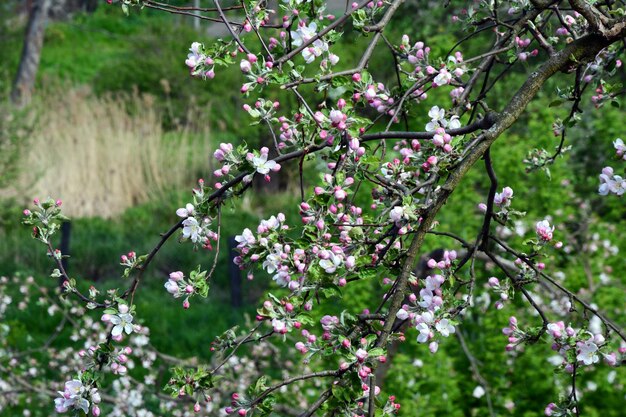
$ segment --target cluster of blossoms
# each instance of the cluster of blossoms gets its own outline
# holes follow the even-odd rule
[[[259,152],[255,151],[246,153],[246,159],[252,166],[256,173],[263,175],[264,179],[269,182],[270,179],[269,172],[278,172],[281,168],[280,164],[279,164],[273,160],[268,160],[269,150],[267,147],[263,147]],[[248,183],[252,181],[254,174],[249,174],[244,177],[243,182]]]
[[[190,70],[192,76],[196,76],[211,79],[215,77],[215,73],[214,69],[215,65],[213,58],[207,55],[204,50],[204,46],[198,42],[193,42],[189,50],[190,52],[186,58],[185,63]]]
[[[312,226],[323,243],[331,240],[332,236],[328,231],[326,227],[327,223],[332,224],[337,222],[337,229],[339,232],[338,241],[344,245],[349,245],[359,241],[363,238],[363,231],[360,226],[363,224],[363,208],[353,205],[341,203],[347,196],[346,191],[342,188],[335,191],[331,190],[326,193],[320,186],[319,195],[331,199],[336,199],[337,203],[332,200],[328,208],[321,209],[312,202],[313,206],[307,202],[300,203],[300,213],[304,224]],[[350,178],[343,182],[343,186],[347,187],[352,184],[352,179]],[[321,249],[318,247],[317,249],[313,248],[314,253],[318,253]],[[326,243],[322,246],[329,246]],[[319,245],[319,240],[315,245]]]
[[[403,158],[402,160],[395,158],[391,161],[383,164],[380,169],[382,176],[388,181],[401,185],[411,178],[419,176],[419,171],[410,171],[409,163],[412,159],[416,159],[420,156],[419,152],[421,148],[419,141],[413,139],[410,146],[405,146],[407,145],[406,141],[401,141],[404,143],[398,143],[394,148],[394,150],[399,150]]]
[[[133,324],[133,317],[132,312],[127,304],[119,304],[117,309],[110,308],[105,310],[104,314],[102,315],[101,320],[106,323],[110,323],[112,325],[111,334],[113,340],[117,341],[121,341],[125,332],[128,336],[134,331],[138,331],[139,326]]]
[[[194,293],[194,286],[189,282],[185,278],[183,272],[179,271],[169,273],[169,279],[164,285],[165,289],[175,298],[179,298],[187,294],[187,298],[183,302],[183,306],[186,310],[190,305],[188,296]]]
[[[247,54],[246,58],[240,61],[240,70],[245,75],[248,82],[244,83],[241,88],[241,93],[246,93],[254,89],[255,85],[262,85],[266,83],[268,75],[272,72],[273,66],[273,62],[271,61],[259,60],[257,56],[253,54]]]
[[[451,273],[453,262],[457,256],[456,251],[445,251],[441,262],[431,258],[427,264],[430,269],[439,268],[444,275],[430,275],[423,280],[422,286],[419,292],[419,298],[413,293],[409,295],[408,299],[411,304],[406,304],[397,312],[396,317],[401,320],[410,320],[418,332],[417,341],[420,343],[426,343],[430,341],[429,346],[430,352],[435,353],[438,349],[438,342],[433,340],[435,336],[435,330],[443,337],[447,337],[451,334],[455,333],[454,321],[450,318],[443,307],[444,302],[442,286],[446,280],[445,275]]]
[[[553,234],[555,227],[550,225],[549,220],[543,220],[536,223],[536,233],[539,238],[542,242],[550,242],[553,238]]]
[[[449,56],[446,63],[437,71],[435,68],[428,66],[425,70],[427,75],[435,75],[433,82],[433,87],[439,87],[451,84],[455,76],[458,80],[464,74],[466,70],[461,52],[457,51],[454,56]],[[458,98],[462,93],[464,91],[462,87],[454,89],[450,94],[454,98]]]
[[[319,196],[320,195],[330,194],[335,199],[340,202],[344,200],[348,197],[348,192],[345,190],[354,184],[354,177],[346,177],[343,181],[338,178],[328,174],[323,175],[323,181],[326,186],[325,188],[320,186],[315,187],[314,190],[315,195]]]
[[[500,209],[500,210],[496,215],[505,217],[512,202],[514,192],[511,187],[504,187],[500,193],[495,193],[493,201],[494,205]],[[478,204],[478,208],[481,212],[486,213],[487,209],[487,204],[483,203]]]
[[[109,356],[109,365],[113,374],[120,375],[126,375],[128,370],[127,365],[129,362],[129,356],[133,351],[130,346],[120,348],[117,352],[112,352]],[[93,367],[97,365],[98,355],[98,346],[93,345],[81,350],[77,353],[82,358],[90,360],[87,364],[88,367]]]
[[[337,109],[331,109],[327,117],[320,111],[315,112],[313,118],[318,124],[320,126],[326,129],[335,129],[340,132],[345,131],[351,122],[352,121],[348,121],[348,116],[343,112],[345,109],[347,104],[344,99],[340,99],[337,103]],[[322,139],[328,139],[323,132],[319,134]],[[332,144],[332,139],[328,142]]]
[[[389,218],[394,224],[398,228],[397,235],[405,235],[413,229],[411,223],[413,221],[418,219],[416,206],[406,201],[405,200],[405,204],[393,207],[389,212]]]
[[[433,145],[437,148],[443,150],[444,153],[450,153],[453,149],[451,144],[452,140],[452,136],[445,130],[450,129],[457,129],[461,127],[460,121],[457,115],[453,115],[449,120],[445,118],[445,109],[434,106],[429,110],[428,115],[432,120],[426,124],[425,129],[429,132],[435,132],[432,141]]]
[[[461,127],[460,121],[458,116],[454,115],[449,119],[445,119],[445,109],[441,108],[437,106],[432,106],[427,115],[431,118],[431,121],[425,125],[425,130],[428,132],[441,132],[437,129],[457,129]]]
[[[189,240],[193,243],[202,245],[204,248],[211,249],[211,240],[216,241],[218,238],[217,234],[210,229],[211,224],[211,220],[208,216],[204,216],[198,212],[193,204],[189,203],[184,207],[176,210],[176,214],[180,217],[184,219],[182,223],[182,240]]]
[[[290,302],[286,300],[280,300],[270,294],[269,295],[270,300],[266,300],[263,304],[262,308],[258,309],[256,318],[260,321],[265,320],[270,320],[270,323],[274,332],[281,335],[288,333],[293,328],[299,329],[302,325],[294,310],[294,305]]]
[[[347,319],[344,313],[341,317],[326,315],[319,320],[324,333],[319,337],[306,329],[302,329],[301,334],[306,340],[297,342],[295,346],[298,351],[305,355],[305,362],[309,361],[314,354],[326,351],[327,349],[340,350],[347,352],[339,367],[340,372],[354,371],[361,382],[361,387],[363,391],[363,397],[367,398],[371,395],[369,382],[375,365],[386,362],[387,358],[383,349],[375,347],[375,337],[371,336],[359,339],[356,345],[345,335],[348,330],[347,322],[355,318]],[[395,398],[391,397],[385,407],[385,413],[394,414],[401,406],[395,402]],[[361,415],[353,413],[363,408],[363,404],[358,400],[355,409],[350,411],[349,415]],[[381,389],[375,385],[373,395],[378,396]]]
[[[242,107],[251,117],[256,118],[260,118],[264,120],[270,120],[273,116],[280,106],[280,102],[276,101],[267,100],[260,98],[256,100],[253,107],[248,104],[244,104]]]
[[[78,379],[74,379],[66,382],[63,391],[59,391],[60,397],[55,399],[55,410],[60,413],[64,413],[70,411],[81,411],[86,414],[88,414],[90,409],[93,416],[98,417],[100,414],[100,409],[98,405],[101,401],[101,397],[97,389],[89,386],[85,386],[82,381]]]
[[[219,181],[215,183],[215,188],[218,189],[222,188],[223,183],[233,178],[234,171],[241,168],[241,164],[245,161],[246,154],[249,152],[245,146],[240,146],[236,148],[230,143],[220,143],[219,147],[215,150],[213,155],[216,160],[222,165],[220,169],[214,171],[214,175]]]
[[[388,90],[383,83],[374,83],[368,72],[366,72],[352,74],[352,79],[355,85],[356,92],[352,95],[352,101],[356,103],[359,102],[363,102],[382,114],[386,114],[392,117],[395,113],[393,106],[395,101]]]
[[[303,328],[300,333],[305,340],[296,342],[295,347],[301,354],[306,355],[304,361],[308,363],[313,355],[322,351],[328,345],[332,346],[337,345],[341,342],[336,334],[341,333],[341,320],[336,316],[325,315],[319,320],[323,330],[323,333],[321,339],[309,330]],[[349,347],[349,339],[348,342],[343,342],[345,347]],[[311,309],[312,305],[304,306]]]
[[[620,196],[626,193],[626,178],[620,175],[616,175],[613,168],[608,166],[603,169],[601,175],[599,176],[600,180],[599,195],[607,195],[610,193]],[[617,138],[613,143],[616,152],[616,156],[626,162],[626,146],[621,138]]]
[[[508,187],[504,187],[501,193],[495,193],[494,200],[494,204],[504,210],[510,206],[513,196],[513,192],[512,188]]]
[[[285,224],[285,215],[280,213],[276,216],[272,216],[266,220],[262,220],[257,229],[257,236],[248,228],[244,229],[241,235],[236,236],[235,239],[238,243],[237,247],[241,254],[233,260],[242,269],[251,263],[262,262],[262,266],[268,274],[273,274],[273,280],[282,286],[294,291],[299,289],[304,279],[302,275],[308,266],[307,260],[304,251],[300,249],[294,249],[290,244],[279,242],[277,238],[279,231],[288,230],[289,226]]]
[[[599,176],[600,180],[599,195],[608,195],[610,192],[619,196],[623,195],[626,191],[626,179],[619,175],[615,175],[612,167],[606,167],[602,169],[602,174]]]
[[[422,70],[430,65],[428,59],[431,48],[425,45],[423,41],[417,41],[411,47],[409,36],[405,34],[402,36],[399,50],[406,54],[404,57],[410,64],[414,66],[414,72],[419,74]]]
[[[495,277],[490,277],[488,280],[488,286],[497,293],[500,294],[500,300],[496,301],[494,305],[497,310],[504,308],[504,304],[510,297],[510,295],[513,290],[508,283],[504,285],[500,283],[499,279]]]
[[[292,41],[292,46],[297,48],[309,42],[317,36],[317,22],[312,22],[308,25],[303,21],[299,21],[297,30],[290,32]],[[329,51],[329,47],[327,42],[320,38],[315,40],[302,50],[301,54],[307,64],[312,63],[316,58]],[[339,61],[339,57],[329,52],[328,60],[333,66]]]
[[[558,27],[554,33],[558,36],[568,37],[575,36],[580,36],[586,28],[586,22],[584,18],[578,12],[574,12],[573,16],[571,15],[564,15],[563,20],[564,26]]]
[[[552,349],[557,352],[562,357],[562,361],[561,365],[567,373],[573,373],[575,369],[575,364],[588,366],[599,362],[600,356],[604,357],[604,361],[610,366],[616,366],[619,359],[616,352],[609,352],[604,336],[599,333],[595,334],[589,331],[581,331],[565,325],[563,321],[548,324],[547,328],[548,332],[553,339]]]
[[[244,161],[248,162],[253,172],[243,178],[244,185],[251,182],[255,174],[263,175],[264,179],[269,182],[271,172],[278,172],[282,166],[273,160],[269,159],[269,148],[263,147],[258,151],[249,152],[245,146],[241,146],[236,149],[229,143],[221,143],[219,147],[214,153],[214,158],[223,165],[221,168],[214,171],[214,175],[223,182],[233,178],[232,171],[233,167],[244,169],[241,165]],[[258,101],[253,109],[246,104],[243,108],[255,117],[267,118],[271,116],[271,109],[275,109],[279,106],[278,102],[262,101]],[[215,183],[216,190],[222,188],[222,182]]]
[[[626,145],[622,139],[621,138],[617,138],[613,143],[616,153],[617,156],[625,161],[626,161]]]
[[[530,57],[534,57],[538,55],[538,49],[534,49],[529,52],[524,51],[530,44],[532,40],[528,38],[524,39],[517,37],[515,39],[515,45],[517,49],[517,55],[518,59],[522,61],[526,61]]]
[[[138,259],[137,258],[136,252],[132,251],[131,251],[126,254],[120,256],[120,263],[121,265],[131,269],[136,267]]]
[[[520,344],[524,341],[528,339],[527,333],[521,330],[518,326],[518,322],[516,317],[512,316],[509,318],[509,322],[508,326],[502,329],[502,333],[508,338],[508,342],[505,348],[506,352],[510,352],[514,351],[515,347]]]
[[[460,79],[467,70],[465,66],[463,56],[459,50],[455,54],[448,57],[447,61],[439,65],[439,69],[436,68],[437,65],[429,60],[430,49],[423,41],[417,41],[412,46],[409,37],[406,33],[402,38],[399,48],[403,59],[410,67],[408,78],[414,81],[423,80],[424,85],[428,80],[432,80],[432,87],[436,88],[452,84],[454,79]],[[427,95],[420,87],[413,92],[412,96],[421,100],[427,99]],[[463,93],[464,88],[460,86],[453,89],[450,94],[452,98],[456,99]]]
[[[610,350],[602,333],[595,334],[590,331],[577,330],[567,325],[562,321],[547,324],[547,332],[553,339],[551,347],[560,356],[550,359],[551,363],[562,368],[568,374],[575,372],[576,366],[589,366],[599,362],[601,355],[608,366],[615,366],[621,361],[619,356],[626,354],[626,348],[619,348],[617,353]],[[503,334],[508,337],[507,351],[513,351],[515,347],[530,339],[534,336],[520,329],[516,318],[512,316],[509,320],[509,325],[502,329]]]

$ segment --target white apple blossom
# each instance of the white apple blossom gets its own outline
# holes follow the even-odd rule
[[[626,145],[622,139],[621,138],[617,138],[613,143],[617,155],[625,160],[626,160]]]
[[[578,354],[576,359],[586,365],[590,365],[599,361],[599,355],[597,354],[598,350],[598,346],[590,340],[583,342],[578,345]]]
[[[183,221],[183,238],[189,239],[194,243],[199,243],[202,239],[202,228],[198,221],[195,217],[189,217]]]
[[[330,119],[333,124],[338,124],[344,121],[344,114],[339,110],[334,109],[330,111],[329,116]]]
[[[452,75],[446,68],[442,68],[439,72],[439,74],[435,77],[434,82],[437,86],[441,86],[446,85],[450,83],[452,79]]]
[[[342,258],[334,253],[329,251],[329,259],[321,259],[319,263],[320,267],[324,269],[326,273],[330,274],[336,271],[336,270],[342,263]]]
[[[549,222],[546,220],[545,220],[538,222],[536,225],[536,232],[539,237],[544,241],[548,241],[552,240],[553,236],[554,226],[551,226]]]
[[[441,125],[442,125],[445,120],[445,110],[438,107],[438,106],[434,106],[429,110],[428,115],[432,120],[426,126],[426,131],[430,132],[435,130]]]
[[[176,281],[170,279],[166,282],[164,286],[168,292],[168,293],[172,294],[176,299],[180,296],[180,292],[178,284]]]
[[[314,21],[308,25],[300,25],[296,31],[291,31],[292,43],[293,47],[300,47],[302,44],[307,42],[314,37],[317,33],[317,25]]]
[[[400,309],[396,314],[396,318],[398,318],[400,320],[404,320],[408,319],[409,315],[409,314],[406,310],[402,309]]]
[[[271,160],[268,161],[268,156],[265,152],[259,156],[252,157],[252,163],[257,172],[263,175],[267,174],[277,166],[277,164],[275,161]]]
[[[451,324],[449,320],[444,318],[440,320],[436,323],[435,327],[440,334],[444,337],[448,337],[450,334],[454,334],[455,332],[455,327]]]
[[[427,323],[419,323],[416,327],[419,333],[417,340],[419,343],[423,343],[427,342],[430,337],[431,330]]]
[[[198,42],[192,42],[190,50],[189,48],[190,53],[188,54],[187,59],[185,63],[189,68],[193,69],[200,64],[206,59],[205,55],[201,53],[202,44]]]
[[[480,398],[484,396],[486,392],[485,393],[485,389],[481,386],[479,385],[475,387],[475,388],[473,391],[472,396],[476,398]]]
[[[271,323],[273,327],[274,332],[281,333],[285,332],[287,328],[286,329],[286,325],[284,321],[276,319],[273,319]]]
[[[614,175],[613,167],[606,167],[602,169],[602,173],[600,176],[600,180],[599,195],[607,195],[610,193],[620,196],[626,193],[626,179],[618,175]]]
[[[447,127],[449,129],[457,129],[461,127],[461,124],[458,116],[457,115],[453,115],[448,122]]]
[[[242,233],[241,235],[236,235],[235,239],[238,243],[238,247],[244,247],[250,245],[256,244],[256,240],[251,230],[247,228],[245,228]]]
[[[406,212],[405,208],[401,206],[396,206],[389,212],[389,216],[391,220],[395,223],[397,223],[404,219],[408,218],[408,214]]]
[[[177,208],[176,213],[179,217],[186,218],[193,215],[195,211],[193,204],[189,203],[184,207],[178,209]]]
[[[278,273],[273,276],[273,280],[279,285],[283,287],[286,287],[291,282],[289,273],[286,271],[278,271]]]
[[[419,321],[423,323],[430,324],[432,324],[434,321],[434,314],[430,311],[424,311],[419,317]]]
[[[133,320],[133,316],[128,313],[121,313],[117,315],[111,315],[110,321],[114,326],[111,332],[112,336],[116,337],[120,335],[124,332],[127,334],[131,334],[133,330],[133,326],[132,324]]]
[[[420,292],[421,299],[418,303],[419,306],[426,309],[431,309],[432,307],[436,307],[433,302],[434,302],[434,297],[435,297],[434,293],[423,288]]]
[[[278,270],[280,264],[282,259],[281,257],[281,253],[277,251],[276,251],[267,255],[267,256],[262,265],[265,270],[269,273],[273,273]]]
[[[272,216],[266,220],[262,220],[259,225],[257,231],[259,233],[264,233],[268,232],[272,230],[277,230],[280,226],[284,219],[284,214],[280,213],[279,212],[278,216]]]
[[[324,52],[328,51],[328,44],[320,39],[315,41],[309,46],[302,51],[302,55],[306,63],[312,63],[315,59],[317,57],[321,56]]]
[[[243,59],[240,63],[240,70],[244,73],[248,73],[251,71],[252,67],[250,61]]]
[[[61,397],[54,399],[56,412],[62,413],[68,411],[71,409],[76,410],[80,410],[87,414],[89,410],[90,403],[84,396],[90,393],[95,403],[100,402],[100,396],[95,388],[88,392],[87,389],[80,380],[75,379],[65,382],[64,391],[58,391]]]

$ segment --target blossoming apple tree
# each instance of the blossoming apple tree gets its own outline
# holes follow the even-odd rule
[[[146,271],[166,240],[177,237],[194,249],[218,251],[224,204],[254,190],[255,176],[270,181],[292,165],[301,176],[299,218],[276,213],[256,225],[244,226],[236,239],[239,254],[234,262],[251,276],[261,270],[273,279],[267,299],[259,305],[255,323],[246,331],[230,330],[212,344],[215,360],[203,366],[163,355],[174,367],[164,388],[171,396],[155,395],[169,409],[248,416],[279,415],[387,416],[401,412],[391,387],[377,385],[377,370],[393,361],[389,348],[411,337],[437,355],[439,344],[462,329],[464,314],[483,290],[498,298],[494,308],[503,309],[514,299],[523,300],[532,313],[522,321],[512,316],[502,331],[502,348],[514,352],[532,344],[546,343],[560,358],[553,364],[570,382],[562,396],[538,411],[553,416],[581,415],[576,385],[591,365],[619,366],[626,358],[626,333],[605,313],[550,274],[549,254],[563,250],[565,238],[545,216],[531,220],[535,226],[524,247],[513,247],[494,232],[496,227],[512,228],[522,213],[515,209],[515,190],[499,183],[490,155],[491,146],[507,146],[499,139],[516,122],[547,81],[557,73],[565,74],[570,83],[554,94],[555,105],[568,106],[568,116],[552,125],[559,144],[553,150],[538,150],[527,159],[528,169],[548,169],[572,144],[567,135],[576,126],[583,102],[590,101],[599,109],[622,93],[617,83],[626,33],[626,13],[620,1],[542,0],[416,2],[424,7],[445,9],[450,23],[468,32],[445,54],[436,54],[417,29],[396,39],[385,34],[408,2],[398,0],[347,2],[341,13],[331,13],[323,1],[284,0],[273,6],[262,0],[246,0],[223,7],[218,0],[206,8],[178,7],[152,0],[120,0],[126,13],[145,7],[223,23],[231,36],[212,45],[199,39],[181,59],[199,84],[217,82],[224,68],[235,65],[241,73],[241,90],[250,122],[267,126],[268,145],[255,150],[242,143],[222,143],[213,155],[219,166],[211,179],[199,180],[188,205],[175,211],[179,219],[148,254],[124,254],[121,263],[129,286],[102,293],[67,275],[51,239],[64,219],[59,202],[36,200],[34,209],[24,211],[24,220],[57,264],[52,277],[62,278],[65,294],[72,297],[82,320],[98,314],[97,327],[105,336],[82,335],[92,344],[71,361],[65,384],[54,401],[56,411],[99,416],[107,402],[115,405],[116,376],[127,374],[126,363],[134,354],[156,355],[145,341],[138,350],[133,338],[147,336],[134,300]],[[441,229],[438,217],[471,168],[482,165],[491,186],[474,214],[483,220],[471,240]],[[184,309],[194,308],[194,298],[207,296],[217,259],[192,271],[171,271],[163,293],[181,301]],[[384,278],[389,285],[381,290],[379,302],[337,315],[317,311],[321,321],[312,321],[311,312],[324,308],[319,297],[340,298],[344,287]],[[278,379],[246,369],[243,349],[251,344],[279,356],[294,347],[304,361],[285,368],[290,374]],[[624,141],[614,137],[615,161],[598,173],[597,190],[605,198],[618,198],[626,191]],[[368,63],[377,49],[388,49],[397,78],[393,84],[378,81]],[[493,107],[492,92],[523,64],[533,70],[523,83],[508,87],[504,106]],[[336,43],[347,34],[365,43],[360,57],[349,63]],[[271,97],[276,88],[290,91],[298,105],[287,107]],[[424,252],[426,236],[435,236],[446,250],[439,254]],[[302,180],[302,170],[320,168],[319,182],[310,186]],[[540,298],[565,299],[566,308],[559,313]],[[476,272],[479,264],[487,262],[499,270],[489,276]],[[482,47],[482,52],[469,56],[464,52],[472,42]],[[419,129],[408,128],[415,117],[430,120]],[[411,415],[417,415],[411,404],[401,404]],[[356,203],[366,192],[369,204]],[[297,400],[284,400],[285,391]],[[119,405],[112,415],[124,414]],[[417,268],[420,257],[427,266]],[[484,395],[483,385],[474,395]]]

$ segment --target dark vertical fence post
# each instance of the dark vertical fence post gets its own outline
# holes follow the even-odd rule
[[[229,254],[229,273],[230,277],[231,297],[231,303],[232,307],[240,307],[243,305],[242,294],[242,281],[241,272],[238,266],[234,264],[234,259],[238,254],[236,250],[237,243],[233,237],[228,238]]]

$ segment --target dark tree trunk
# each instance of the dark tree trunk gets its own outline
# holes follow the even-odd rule
[[[11,93],[11,99],[14,104],[21,107],[27,104],[31,98],[39,65],[40,57],[43,44],[45,28],[46,24],[51,0],[34,0],[32,8],[30,12],[20,62]]]

